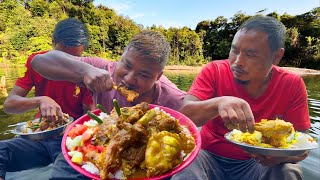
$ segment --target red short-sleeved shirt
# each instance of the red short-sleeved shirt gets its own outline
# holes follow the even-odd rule
[[[305,84],[300,76],[290,73],[279,67],[273,65],[271,80],[264,94],[257,98],[253,98],[248,95],[243,87],[235,82],[233,75],[230,69],[230,65],[228,60],[212,61],[204,67],[195,80],[188,93],[197,97],[201,100],[209,99],[214,97],[227,96],[232,96],[242,98],[248,102],[253,112],[256,122],[258,122],[262,119],[271,119],[280,118],[285,120],[291,122],[296,130],[304,130],[310,128],[310,120],[308,110],[307,94]],[[203,126],[201,132],[202,142],[202,148],[221,156],[236,159],[244,160],[249,158],[250,156],[238,147],[228,142],[224,138],[224,134],[228,132],[221,118],[219,117],[209,121]]]
[[[32,87],[35,87],[35,96],[46,96],[50,97],[58,103],[61,107],[63,112],[68,114],[76,119],[84,114],[83,109],[83,104],[89,105],[93,103],[92,97],[90,93],[86,88],[77,86],[75,83],[64,81],[54,81],[46,79],[40,75],[31,67],[30,63],[34,56],[38,54],[43,54],[48,51],[44,51],[42,52],[38,52],[31,55],[28,59],[26,63],[27,70],[26,71],[24,77],[18,78],[15,85],[30,91]]]

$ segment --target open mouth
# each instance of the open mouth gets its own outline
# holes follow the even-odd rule
[[[245,73],[247,72],[242,69],[236,67],[232,67],[231,70],[236,73],[239,74],[247,74]]]

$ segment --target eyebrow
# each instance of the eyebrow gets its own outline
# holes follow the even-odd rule
[[[147,70],[143,70],[139,72],[149,75],[153,74],[152,73],[152,72]],[[124,59],[127,64],[131,66],[134,64],[132,63],[130,63],[132,62],[128,59],[126,58]]]
[[[250,53],[257,53],[259,51],[252,49],[246,49],[245,52]]]

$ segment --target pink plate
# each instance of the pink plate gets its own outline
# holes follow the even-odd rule
[[[186,126],[189,130],[195,139],[196,147],[182,163],[170,171],[169,171],[162,175],[153,177],[145,178],[140,178],[140,180],[158,180],[166,178],[171,176],[179,172],[191,164],[191,162],[195,159],[199,152],[201,147],[201,139],[200,134],[196,126],[191,120],[181,113],[166,107],[150,104],[150,108],[158,107],[168,113],[172,116],[179,120],[180,124]],[[68,152],[68,150],[66,146],[66,141],[68,132],[77,124],[82,124],[86,121],[90,120],[91,119],[88,115],[84,115],[78,119],[68,126],[64,134],[61,147],[62,147],[62,152],[64,157],[67,161],[75,170],[88,177],[94,179],[99,180],[100,176],[90,173],[83,169],[78,165],[72,162],[70,157],[67,152]],[[100,114],[100,110],[98,109],[93,111],[94,114],[98,115]]]

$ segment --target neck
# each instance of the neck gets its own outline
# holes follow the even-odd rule
[[[137,104],[142,102],[146,102],[150,104],[154,102],[156,97],[155,98],[156,92],[156,87],[155,85],[151,88],[152,89],[148,91],[137,98],[133,103],[133,104]]]
[[[267,88],[271,80],[272,74],[272,70],[271,70],[265,79],[261,82],[262,81],[258,82],[254,83],[255,82],[249,83],[250,84],[244,86],[244,87],[250,96],[254,98],[257,98],[263,95]]]

